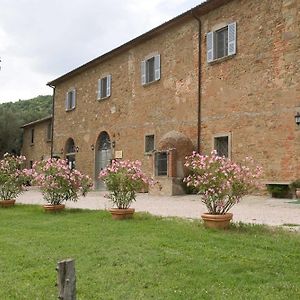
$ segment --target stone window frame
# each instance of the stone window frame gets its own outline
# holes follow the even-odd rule
[[[161,76],[161,58],[160,53],[156,52],[148,55],[141,61],[141,82],[142,86],[146,86],[151,84],[160,80]],[[153,59],[153,74],[149,74],[150,62],[152,62]]]
[[[155,150],[155,134],[151,133],[147,134],[145,134],[144,139],[144,154],[147,155],[152,155]],[[149,137],[153,137],[153,149],[149,150],[148,148],[147,150],[147,138],[151,138]]]
[[[74,110],[76,107],[76,89],[73,87],[69,89],[66,94],[65,107],[66,112],[68,112]]]
[[[228,158],[231,159],[232,155],[232,133],[230,132],[225,132],[227,133],[222,133],[214,134],[212,138],[212,150],[216,150],[215,144],[215,140],[216,138],[227,137],[228,139]]]
[[[237,43],[237,24],[236,22],[232,22],[230,23],[221,23],[215,26],[214,26],[210,32],[206,33],[206,45],[207,63],[210,64],[223,61],[233,57],[236,53]],[[218,34],[222,34],[220,33],[225,31],[223,30],[227,30],[227,47],[225,56],[217,57],[217,38]]]
[[[110,74],[106,74],[108,75],[103,75],[102,77],[98,79],[97,96],[97,100],[103,100],[108,98],[111,96],[112,80],[112,75]],[[103,84],[105,80],[106,84],[105,88],[103,88]],[[105,90],[105,93],[103,93],[103,90]]]

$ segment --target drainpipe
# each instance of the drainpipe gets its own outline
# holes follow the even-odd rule
[[[53,89],[52,104],[52,113],[51,130],[51,151],[50,155],[52,159],[53,157],[53,144],[54,140],[53,142],[54,130],[54,110],[55,94],[55,86],[53,86],[49,84],[47,85]]]
[[[191,13],[193,17],[197,20],[198,24],[198,98],[197,121],[197,152],[200,153],[201,151],[201,21],[196,15],[192,9],[191,12]]]

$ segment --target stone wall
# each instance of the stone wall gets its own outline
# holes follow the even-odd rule
[[[198,82],[197,77],[198,55],[197,51],[198,35],[198,26],[196,21],[192,20],[186,23],[179,25],[120,54],[63,82],[56,87],[55,100],[54,141],[54,152],[59,152],[65,145],[68,138],[73,138],[75,143],[80,149],[76,155],[76,167],[94,178],[95,151],[91,150],[91,145],[96,145],[99,134],[103,131],[107,131],[115,145],[114,151],[123,151],[123,159],[138,159],[142,161],[144,169],[152,175],[153,169],[153,156],[144,154],[144,143],[145,135],[154,134],[156,143],[160,140],[163,135],[172,130],[176,130],[188,136],[196,147],[197,139],[197,126]],[[146,56],[157,53],[161,55],[161,79],[146,86],[141,86],[141,62]],[[111,96],[104,100],[97,101],[97,83],[98,79],[108,74],[112,74],[112,83]],[[65,112],[65,100],[67,91],[71,88],[76,88],[76,108],[72,111]]]
[[[231,159],[240,160],[246,156],[252,156],[265,170],[265,181],[285,182],[300,177],[299,170],[300,131],[294,120],[295,113],[300,105],[300,2],[296,0],[276,0],[272,1],[250,0],[231,1],[231,2],[201,17],[202,25],[202,130],[201,149],[207,153],[213,149],[213,136],[224,133],[231,135]],[[232,58],[211,64],[206,63],[206,45],[205,34],[219,24],[226,24],[237,21],[237,54]]]
[[[24,127],[23,132],[23,143],[21,152],[26,158],[26,167],[29,168],[30,166],[30,161],[35,162],[33,161],[38,161],[42,159],[47,159],[51,157],[51,140],[49,140],[47,136],[48,128],[49,124],[51,124],[51,120],[47,120],[42,122],[41,122],[28,126]],[[31,143],[31,131],[34,127],[34,143]]]
[[[294,115],[300,108],[300,4],[298,0],[234,0],[200,17],[202,25],[201,36],[201,151],[208,154],[212,149],[214,135],[229,134],[231,143],[231,158],[238,161],[247,156],[252,156],[265,170],[264,179],[269,182],[287,182],[299,177],[300,129],[295,123]],[[68,139],[73,138],[79,150],[76,154],[76,167],[94,178],[95,173],[95,147],[99,134],[103,131],[107,131],[115,145],[113,152],[122,150],[124,159],[141,159],[146,171],[153,174],[153,157],[144,153],[144,135],[154,134],[156,143],[165,134],[173,130],[180,132],[188,137],[196,149],[197,143],[198,67],[198,23],[192,18],[173,26],[119,54],[66,79],[56,86],[54,129],[54,153],[60,153]],[[226,24],[237,21],[237,53],[233,57],[209,64],[206,61],[206,33],[219,25]],[[161,80],[145,86],[141,85],[140,63],[147,56],[153,54],[161,54]],[[110,98],[97,101],[97,87],[98,79],[108,74],[112,74],[112,89]],[[76,89],[76,107],[74,111],[65,112],[65,103],[66,93],[71,87]]]

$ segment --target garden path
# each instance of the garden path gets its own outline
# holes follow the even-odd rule
[[[239,222],[261,224],[265,224],[274,226],[279,225],[294,225],[293,228],[300,231],[300,201],[293,199],[276,199],[265,196],[247,196],[242,199],[241,203],[235,206],[231,211],[234,215],[233,222]],[[154,215],[169,217],[173,216],[177,217],[197,219],[200,215],[206,211],[204,204],[202,204],[197,195],[172,196],[152,196],[146,193],[137,195],[137,201],[132,206],[139,212],[143,211],[148,212]],[[107,193],[103,191],[92,191],[85,197],[80,197],[79,201],[75,203],[71,202],[67,202],[66,206],[72,208],[95,209],[107,209],[111,206],[109,200],[103,196]],[[17,200],[18,203],[29,204],[44,204],[42,195],[34,186],[26,192],[21,195]]]

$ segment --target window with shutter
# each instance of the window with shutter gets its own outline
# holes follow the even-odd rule
[[[111,93],[111,80],[112,76],[110,75],[108,75],[98,80],[98,100],[103,99],[110,97]]]
[[[141,62],[141,81],[142,85],[148,84],[152,82],[157,81],[159,80],[161,76],[160,65],[160,55],[155,55]]]
[[[236,22],[230,24],[216,31],[207,33],[206,37],[207,49],[207,62],[209,63],[222,58],[230,56],[236,54]]]
[[[76,105],[76,93],[75,89],[71,89],[73,90],[69,90],[66,95],[66,102],[65,107],[66,111],[69,111],[75,109]]]

